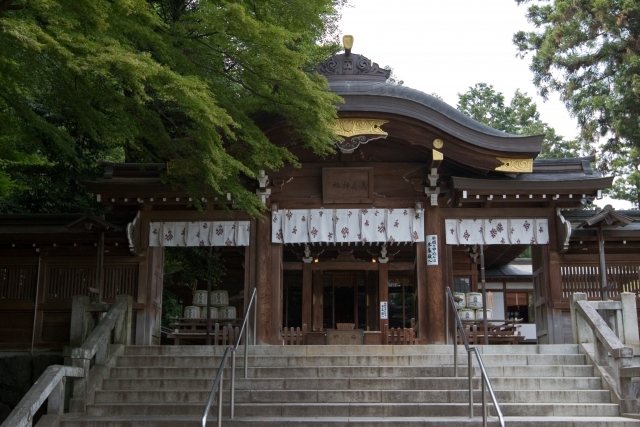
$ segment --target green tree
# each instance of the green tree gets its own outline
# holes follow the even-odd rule
[[[329,125],[335,120],[337,96],[327,91],[326,79],[309,71],[338,47],[336,25],[343,0],[225,0],[115,0],[107,2],[88,0],[0,0],[0,195],[5,197],[0,209],[39,211],[83,209],[92,203],[78,190],[80,181],[97,175],[96,158],[133,161],[171,161],[171,168],[164,180],[187,189],[192,196],[221,196],[232,193],[238,206],[256,214],[262,208],[258,199],[241,184],[244,177],[255,177],[259,169],[277,169],[287,162],[298,162],[286,148],[273,145],[260,130],[254,119],[259,113],[285,118],[295,139],[322,155],[332,151],[334,135]]]
[[[578,120],[583,138],[594,142],[606,138],[606,142],[600,148],[602,153],[599,168],[603,171],[620,173],[620,160],[635,147],[640,147],[640,42],[640,2],[627,0],[556,0],[552,2],[536,2],[527,8],[527,19],[536,26],[534,31],[520,31],[514,35],[513,40],[522,57],[532,54],[530,67],[540,94],[546,98],[550,92],[557,92],[569,110]],[[516,0],[518,4],[527,3],[532,0]]]
[[[492,86],[485,83],[477,83],[466,92],[458,95],[459,99],[457,109],[470,117],[495,129],[518,135],[545,135],[542,145],[542,149],[539,158],[562,158],[586,155],[590,149],[589,145],[575,140],[565,140],[562,136],[558,135],[554,129],[540,119],[540,115],[534,102],[528,95],[517,90],[509,104],[505,104],[505,97],[501,92],[497,92]]]
[[[383,67],[386,71],[387,70],[391,71],[390,76],[387,80],[387,82],[392,83],[399,85],[403,85],[404,84],[404,80],[400,80],[398,76],[394,74],[394,70],[390,65],[386,65]]]
[[[640,150],[637,146],[628,149],[612,160],[612,168],[619,177],[615,181],[613,187],[609,193],[612,198],[631,201],[635,208],[640,208]]]

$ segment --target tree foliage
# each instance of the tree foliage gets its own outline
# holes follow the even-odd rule
[[[164,275],[172,277],[171,281],[176,284],[183,284],[186,286],[192,286],[194,282],[201,281],[210,281],[213,287],[217,287],[221,282],[226,272],[223,258],[218,254],[214,254],[211,247],[170,247],[165,249],[165,260]]]
[[[292,136],[321,155],[332,151],[334,135],[329,126],[336,116],[334,104],[340,99],[328,91],[325,79],[309,70],[337,48],[336,24],[342,0],[147,0],[94,1],[90,0],[0,0],[0,188],[0,195],[7,195],[0,208],[32,211],[83,210],[89,203],[77,184],[98,174],[96,159],[170,162],[170,172],[164,180],[185,187],[193,196],[220,196],[232,193],[238,206],[256,214],[261,208],[259,200],[242,186],[242,177],[255,177],[259,169],[277,169],[287,162],[296,163],[295,157],[284,147],[273,146],[254,121],[257,113],[282,116],[292,128]]]
[[[562,136],[558,135],[554,129],[540,119],[540,115],[534,102],[528,95],[517,90],[509,103],[506,104],[504,95],[500,92],[495,91],[492,85],[484,83],[478,83],[466,92],[458,95],[459,99],[457,109],[470,117],[495,129],[518,135],[536,135],[545,134],[539,158],[562,158],[586,155],[590,149],[589,145],[575,140],[565,140]]]
[[[531,66],[534,76],[534,82],[544,98],[554,91],[559,93],[570,112],[576,116],[581,127],[583,138],[593,141],[607,138],[601,149],[602,154],[599,168],[604,172],[614,172],[619,175],[635,166],[626,162],[628,154],[640,147],[640,2],[633,0],[556,0],[552,2],[536,2],[527,8],[527,19],[536,26],[534,31],[515,33],[513,40],[522,57],[532,53]],[[518,4],[527,3],[532,0],[516,0]]]
[[[384,65],[383,69],[391,71],[390,76],[387,80],[388,83],[391,83],[399,85],[404,85],[404,80],[401,80],[396,74],[395,76],[394,69],[389,65]]]
[[[612,198],[630,201],[636,208],[640,208],[640,149],[637,147],[632,147],[625,150],[618,156],[612,160],[611,167],[619,177],[615,181],[613,187],[609,192]]]

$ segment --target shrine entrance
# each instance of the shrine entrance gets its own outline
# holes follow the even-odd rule
[[[303,245],[285,245],[283,249],[283,327],[306,327],[307,332],[319,334],[334,329],[354,329],[372,333],[381,332],[388,328],[414,328],[418,312],[415,299],[416,247],[410,244],[368,244],[355,246],[321,245],[312,246],[306,253]]]
[[[339,324],[352,324],[355,329],[371,330],[377,326],[378,320],[376,307],[377,301],[378,275],[377,271],[327,271],[320,273],[322,277],[323,306],[322,307],[323,321],[322,325],[324,330],[329,329],[337,329]]]

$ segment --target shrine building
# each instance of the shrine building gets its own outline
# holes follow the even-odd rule
[[[89,215],[2,215],[0,229],[0,349],[58,349],[68,343],[73,295],[98,295],[108,302],[123,292],[134,297],[134,344],[157,344],[161,338],[164,247],[212,246],[225,262],[227,273],[218,289],[227,290],[240,318],[254,287],[257,291],[258,311],[257,333],[259,344],[284,345],[284,329],[304,326],[306,343],[325,344],[327,331],[346,324],[358,333],[354,344],[385,344],[388,330],[414,329],[417,343],[445,343],[445,288],[465,293],[482,291],[481,261],[486,271],[486,290],[492,293],[494,319],[521,318],[528,340],[542,344],[570,342],[569,294],[576,291],[589,291],[592,298],[599,298],[597,237],[579,225],[594,212],[582,210],[612,185],[613,177],[601,177],[592,167],[595,157],[537,161],[544,135],[521,136],[504,133],[475,121],[435,97],[407,87],[387,82],[391,71],[348,49],[320,63],[316,70],[328,79],[330,90],[342,97],[335,131],[341,138],[333,155],[322,157],[291,141],[285,119],[271,118],[260,126],[274,144],[289,147],[302,166],[262,171],[250,187],[269,208],[261,219],[235,208],[232,200],[201,200],[205,209],[197,210],[189,194],[160,181],[166,164],[104,163],[104,176],[86,186],[112,212],[101,221]],[[625,230],[605,234],[612,279],[611,294],[640,288],[638,252],[640,229],[631,225]],[[531,262],[517,259],[530,246]]]

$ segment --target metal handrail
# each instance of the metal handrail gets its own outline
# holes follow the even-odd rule
[[[207,417],[212,404],[216,389],[218,389],[218,413],[217,417],[218,423],[218,427],[222,427],[222,403],[223,381],[223,371],[230,353],[232,357],[230,396],[230,418],[234,419],[235,393],[235,382],[236,352],[238,348],[244,332],[252,306],[254,310],[253,323],[253,345],[256,344],[257,299],[257,289],[254,288],[238,335],[234,346],[227,346],[224,353],[220,366],[218,370],[208,399],[203,414],[201,422],[201,427],[206,427]],[[244,348],[244,379],[248,378],[248,337],[245,337]]]
[[[448,301],[445,305],[446,307],[447,333],[449,329],[448,327],[449,315],[448,313],[450,305],[453,310],[455,319],[454,332],[454,375],[458,378],[457,346],[457,330],[459,330],[468,356],[469,404],[470,418],[473,418],[473,366],[471,353],[475,354],[479,366],[481,371],[482,403],[483,417],[483,426],[486,427],[488,414],[486,400],[486,389],[488,389],[496,411],[501,427],[505,427],[504,418],[493,389],[480,354],[477,347],[470,347],[459,316],[456,307],[454,298],[448,285],[446,291]]]

